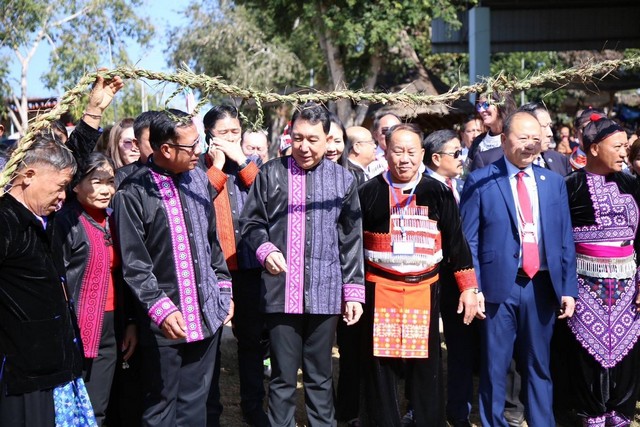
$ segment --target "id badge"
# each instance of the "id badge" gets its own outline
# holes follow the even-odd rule
[[[394,255],[414,255],[415,251],[414,241],[394,241],[392,250]]]

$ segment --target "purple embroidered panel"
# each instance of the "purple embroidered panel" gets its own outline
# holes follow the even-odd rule
[[[631,195],[621,194],[616,183],[607,183],[604,176],[587,173],[586,179],[594,209],[596,225],[573,227],[573,234],[575,243],[586,242],[614,241],[623,240],[634,240],[638,223],[638,207]]]
[[[307,203],[310,208],[307,215],[311,220],[306,235],[307,243],[311,248],[307,261],[309,268],[306,272],[308,277],[308,292],[305,303],[307,310],[311,313],[335,314],[342,312],[343,290],[342,262],[340,258],[347,254],[341,254],[341,240],[339,235],[338,226],[343,209],[343,205],[347,191],[354,180],[353,176],[350,172],[326,159],[315,168],[307,172]]]
[[[634,346],[640,334],[640,317],[636,316],[636,307],[634,303],[638,275],[632,278],[626,279],[614,279],[592,278],[580,275],[578,277],[579,296],[576,302],[575,314],[568,321],[570,327],[579,342],[596,360],[603,368],[611,368],[623,359]]]
[[[231,288],[232,286],[232,282],[228,281],[219,281],[218,284],[219,287],[222,288]]]
[[[168,297],[162,297],[149,309],[148,313],[153,322],[160,327],[165,318],[174,312],[178,311],[178,309]]]
[[[305,172],[290,156],[288,174],[288,192],[289,198],[288,213],[287,268],[285,291],[285,313],[298,314],[304,313],[304,273],[305,251],[306,179]]]
[[[264,267],[264,265],[265,261],[269,254],[273,253],[271,252],[279,251],[277,247],[273,244],[270,242],[266,242],[261,245],[260,245],[256,251],[256,256],[260,264]]]
[[[195,274],[190,244],[188,238],[188,232],[178,191],[171,178],[151,171],[153,177],[159,190],[168,220],[173,249],[173,255],[178,283],[181,310],[187,327],[186,338],[187,343],[204,339]]]
[[[343,295],[344,301],[349,302],[356,302],[365,303],[365,289],[364,285],[358,284],[343,284]]]

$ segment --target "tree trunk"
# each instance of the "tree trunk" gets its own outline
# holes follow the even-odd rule
[[[405,30],[401,31],[399,45],[399,52],[402,56],[413,64],[418,73],[418,74],[423,81],[426,87],[426,95],[436,95],[438,94],[429,76],[427,69],[421,61],[416,51],[410,43],[409,36]]]
[[[363,89],[366,92],[371,92],[375,89],[378,77],[382,67],[382,58],[378,52],[371,54],[369,64],[369,74]],[[360,103],[357,107],[355,116],[352,125],[356,126],[360,126],[364,121],[368,112],[370,103]]]
[[[318,13],[315,18],[316,24],[316,30],[320,45],[325,55],[329,69],[332,85],[332,90],[341,90],[346,88],[344,67],[338,46],[335,46],[333,32],[325,27],[322,17],[326,14],[326,8],[323,1],[318,1],[317,6]],[[350,100],[343,99],[336,102],[338,116],[345,126],[350,126],[353,119],[353,108]]]

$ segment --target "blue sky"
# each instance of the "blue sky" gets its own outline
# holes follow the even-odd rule
[[[131,45],[128,49],[128,53],[132,61],[137,67],[155,71],[171,71],[167,66],[165,55],[167,44],[166,32],[169,27],[179,25],[184,18],[178,12],[189,3],[185,0],[147,0],[147,7],[141,7],[138,13],[143,16],[148,16],[156,29],[156,36],[150,49],[142,51],[139,46]],[[45,88],[41,80],[41,76],[49,67],[48,60],[50,48],[46,42],[42,42],[39,47],[30,65],[28,75],[28,97],[58,96],[62,94]],[[20,67],[18,62],[13,60],[13,56],[10,56],[10,69],[12,78],[19,79],[20,73]],[[18,81],[12,80],[11,85],[14,89],[19,87]],[[103,65],[111,69],[108,59]]]

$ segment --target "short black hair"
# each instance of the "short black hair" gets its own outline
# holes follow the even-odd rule
[[[176,128],[187,126],[192,122],[186,123],[180,120],[189,116],[186,112],[174,109],[169,109],[151,118],[149,129],[150,144],[153,150],[159,150],[162,145],[170,141],[176,140]]]
[[[537,111],[544,111],[548,112],[548,110],[543,102],[532,101],[525,104],[518,108],[516,111],[521,112],[527,112],[531,113],[535,116]]]
[[[385,141],[388,147],[389,145],[393,134],[399,131],[403,130],[411,132],[417,135],[422,144],[423,137],[423,133],[421,129],[418,125],[411,123],[401,123],[391,127],[385,134]]]
[[[136,117],[133,124],[134,134],[135,137],[138,141],[141,137],[142,133],[145,129],[149,129],[151,121],[154,117],[163,113],[159,111],[147,111],[142,113]]]
[[[236,107],[228,104],[222,104],[220,105],[215,105],[207,112],[203,118],[203,124],[206,129],[210,129],[214,127],[216,122],[226,117],[234,118],[240,120],[239,112]]]
[[[422,145],[425,150],[424,162],[426,166],[432,164],[432,155],[436,153],[441,153],[444,145],[450,141],[458,138],[458,134],[454,131],[449,129],[445,129],[441,130],[438,130],[432,133],[425,138],[424,139]]]
[[[300,107],[296,108],[291,121],[291,129],[294,125],[296,120],[301,119],[307,121],[313,125],[321,123],[325,134],[329,134],[331,121],[329,115],[329,111],[323,105],[313,102],[308,102]]]

